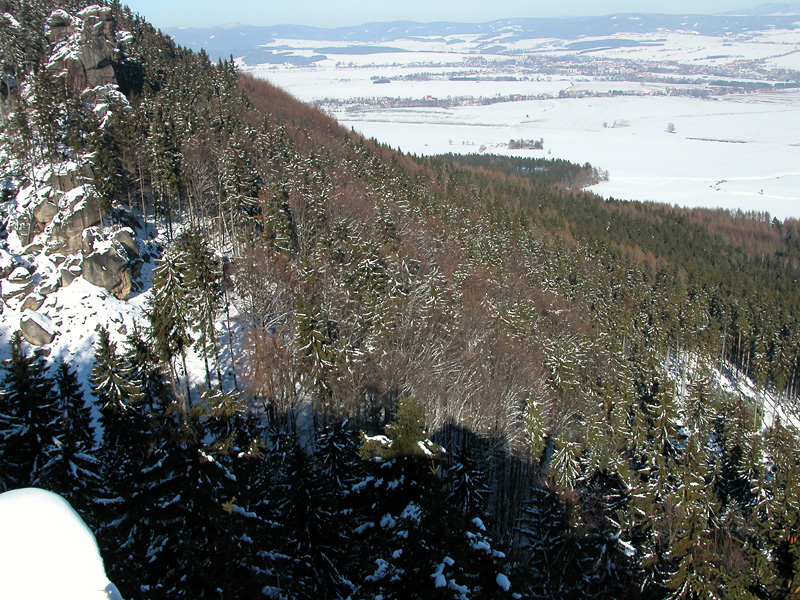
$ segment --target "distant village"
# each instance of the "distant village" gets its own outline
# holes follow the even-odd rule
[[[780,69],[768,69],[758,60],[738,60],[720,65],[687,64],[674,61],[657,62],[606,58],[578,54],[558,57],[522,56],[498,60],[480,56],[471,57],[463,62],[469,71],[460,70],[451,72],[418,72],[390,77],[375,74],[372,78],[374,84],[382,84],[373,97],[341,99],[326,98],[317,102],[317,106],[325,110],[353,112],[394,108],[432,107],[443,108],[485,105],[508,102],[570,98],[633,96],[657,96],[717,97],[732,94],[744,94],[785,89],[800,88],[800,72]],[[404,98],[393,96],[390,91],[392,81],[417,81],[438,80],[488,82],[509,81],[543,81],[562,77],[572,79],[576,82],[605,81],[633,82],[660,84],[661,88],[593,90],[582,88],[561,90],[556,97],[550,94],[462,95],[441,98],[430,95],[419,98]],[[447,66],[442,64],[427,63],[407,66],[433,69]]]

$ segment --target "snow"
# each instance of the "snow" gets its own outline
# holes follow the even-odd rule
[[[430,457],[435,457],[434,453],[429,450],[424,441],[418,441],[417,444],[420,449],[424,455]]]
[[[580,164],[587,162],[610,173],[610,180],[590,189],[606,197],[655,201],[692,207],[716,207],[769,212],[780,219],[800,216],[800,92],[776,92],[766,94],[710,100],[678,97],[631,97],[539,100],[474,107],[395,109],[337,115],[342,124],[404,151],[417,154],[475,153],[484,145],[489,152],[538,158],[564,158]],[[544,150],[509,151],[505,147],[509,139],[544,139]],[[674,122],[676,134],[665,133],[667,123]]]
[[[476,517],[472,519],[472,523],[481,531],[486,531],[486,527],[481,518]]]
[[[391,446],[391,440],[386,436],[382,434],[372,436],[364,436],[365,442],[374,441],[378,443],[383,446],[387,447]]]
[[[94,536],[78,515],[64,499],[57,495],[40,489],[28,488],[0,493],[0,598],[18,600],[122,600],[116,587],[108,580]]]
[[[420,523],[422,512],[421,508],[417,504],[412,501],[405,507],[400,516],[400,518],[405,519],[409,519]]]
[[[498,574],[496,578],[497,583],[505,592],[509,591],[511,585],[509,580],[507,576],[503,574]]]
[[[90,5],[81,10],[76,14],[82,19],[86,19],[86,18],[95,14],[103,8],[99,5]]]
[[[800,70],[800,33],[796,30],[767,30],[708,37],[689,32],[622,33],[601,38],[582,37],[580,42],[629,41],[644,45],[609,47],[581,55],[568,46],[573,41],[550,38],[510,40],[505,32],[488,39],[481,34],[392,40],[386,44],[404,51],[399,53],[361,54],[334,54],[308,68],[285,65],[240,65],[244,70],[284,88],[301,100],[319,104],[343,125],[402,151],[418,155],[487,152],[539,158],[563,158],[580,164],[587,163],[609,172],[609,180],[590,189],[605,197],[653,201],[690,207],[717,207],[732,210],[765,211],[780,219],[800,217],[800,91],[774,89],[706,98],[689,96],[694,91],[709,93],[713,78],[766,85],[788,78],[779,69]],[[541,73],[525,64],[524,57],[572,57],[590,67],[609,60],[606,76],[586,76],[577,66],[575,75]],[[321,47],[355,46],[348,42],[276,39],[262,47],[288,49],[293,54],[309,56]],[[450,107],[396,108],[397,100],[421,101],[428,98],[450,101]],[[544,150],[507,150],[507,141],[520,138],[544,140]],[[616,69],[634,65],[638,75],[651,69],[651,81],[625,80]],[[619,94],[611,97],[559,98],[559,94],[609,94]],[[494,42],[503,46],[505,55],[487,54],[483,51]],[[516,95],[518,100],[482,105],[485,100],[509,99]],[[481,80],[451,80],[456,75],[479,76]],[[372,82],[378,77],[390,78],[391,83],[377,86]],[[725,76],[710,75],[709,68],[724,69]],[[674,123],[675,133],[666,133],[667,123]],[[677,71],[679,65],[689,69],[687,76]]]
[[[5,12],[1,15],[6,21],[11,28],[18,29],[22,26],[20,24],[9,12]]]
[[[636,548],[630,543],[620,539],[617,540],[617,541],[622,552],[626,557],[632,558],[636,556],[637,552]]]

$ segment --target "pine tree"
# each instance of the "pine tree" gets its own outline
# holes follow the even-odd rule
[[[12,338],[10,345],[11,357],[4,365],[5,374],[0,402],[0,460],[2,464],[0,484],[6,489],[31,486],[38,482],[43,473],[43,467],[60,452],[58,439],[61,434],[60,414],[52,380],[47,374],[42,360],[34,356],[24,356],[21,334],[17,332]]]
[[[530,497],[516,526],[515,539],[524,554],[529,585],[534,598],[567,597],[566,590],[575,583],[568,581],[569,570],[564,560],[568,543],[569,515],[566,507],[555,491],[537,486],[532,489]]]
[[[703,367],[689,385],[689,395],[686,405],[686,423],[696,432],[707,435],[709,430],[711,419],[714,413],[714,404],[713,383],[710,370],[706,367]]]
[[[706,493],[707,485],[703,478],[702,453],[695,438],[691,438],[685,453],[683,468],[681,474],[681,486],[674,491],[672,508],[678,519],[678,531],[674,539],[670,540],[669,557],[676,567],[667,582],[671,592],[669,597],[673,599],[688,599],[713,600],[725,597],[719,559],[711,532],[719,509],[712,495]]]
[[[352,591],[347,579],[340,570],[350,560],[345,550],[350,532],[345,529],[341,514],[337,509],[338,501],[336,497],[342,490],[317,467],[315,462],[295,440],[289,440],[280,495],[282,506],[280,518],[285,527],[286,545],[281,548],[282,552],[292,557],[291,574],[285,587],[292,597],[300,598],[309,596],[326,597],[343,597]]]
[[[170,374],[174,392],[178,396],[178,378],[174,361],[179,355],[182,360],[186,394],[184,402],[191,403],[190,385],[186,363],[186,351],[193,341],[190,332],[189,317],[191,310],[184,280],[184,275],[177,257],[168,254],[162,260],[157,262],[153,275],[153,283],[152,294],[146,311],[150,325],[149,336],[153,344],[154,352],[159,359],[170,366]]]
[[[102,494],[102,467],[93,450],[95,443],[91,412],[85,401],[84,395],[75,373],[66,362],[60,361],[55,378],[56,391],[60,416],[60,436],[57,441],[59,450],[43,468],[38,483],[43,487],[63,495],[90,526],[97,526],[99,509],[97,503]]]
[[[117,352],[116,343],[112,342],[106,329],[101,327],[95,352],[95,364],[92,369],[90,380],[100,408],[101,417],[100,421],[103,427],[103,446],[105,453],[113,454],[119,449],[130,443],[131,423],[142,418],[137,408],[141,395],[141,383],[132,381]]]
[[[124,198],[129,185],[126,179],[126,174],[122,164],[120,148],[112,129],[107,126],[103,129],[98,125],[91,135],[89,141],[90,150],[92,154],[92,169],[94,180],[94,186],[104,214],[113,217],[113,210]],[[121,110],[118,106],[114,108]]]
[[[141,382],[141,397],[139,401],[141,405],[143,414],[154,414],[162,410],[172,402],[170,387],[163,375],[164,365],[160,363],[153,347],[142,334],[139,327],[135,325],[126,338],[124,352],[122,356],[123,370],[128,373],[131,381]]]
[[[178,263],[183,275],[181,281],[185,289],[186,301],[190,311],[190,318],[198,334],[194,349],[203,353],[206,368],[207,386],[211,387],[211,375],[209,365],[209,354],[213,357],[217,372],[217,386],[222,386],[215,327],[222,297],[222,270],[219,262],[211,250],[205,237],[198,233],[185,233],[178,241],[179,254]]]

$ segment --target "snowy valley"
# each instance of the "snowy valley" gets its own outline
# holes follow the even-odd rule
[[[401,150],[420,155],[487,152],[566,159],[581,164],[589,162],[609,173],[609,180],[591,188],[605,197],[734,210],[765,212],[780,219],[800,217],[800,114],[800,29],[791,5],[722,15],[677,15],[625,14],[579,19],[512,19],[476,25],[453,23],[396,23],[337,30],[239,27],[168,30],[178,42],[223,57],[236,56],[244,71],[278,84],[300,99],[320,106],[344,125]],[[509,139],[544,139],[541,152],[508,150]]]

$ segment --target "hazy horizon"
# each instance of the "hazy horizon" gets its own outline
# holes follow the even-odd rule
[[[716,14],[746,9],[761,4],[744,0],[712,0],[670,1],[618,0],[598,3],[585,0],[567,0],[557,3],[537,1],[507,0],[492,3],[470,0],[443,0],[434,4],[420,0],[410,0],[401,3],[382,0],[351,0],[336,3],[308,0],[302,3],[255,2],[251,0],[230,0],[224,4],[207,0],[196,0],[189,11],[183,3],[148,0],[132,0],[124,3],[158,27],[205,27],[238,23],[254,25],[269,25],[288,24],[321,27],[337,27],[352,26],[373,22],[404,20],[423,22],[445,21],[460,22],[483,22],[506,18],[581,16],[595,16],[619,13]]]

